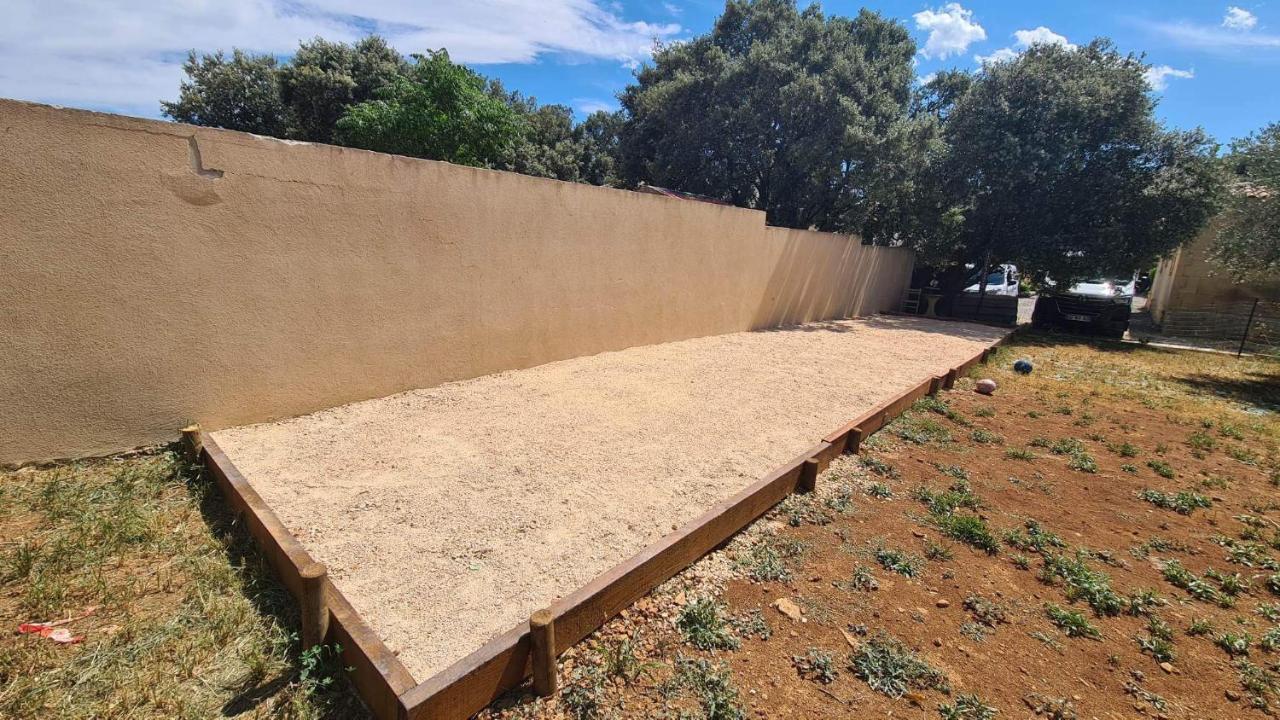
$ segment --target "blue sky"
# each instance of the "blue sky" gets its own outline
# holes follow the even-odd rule
[[[646,61],[654,41],[671,42],[706,32],[724,4],[713,0],[624,1],[606,0],[161,0],[2,0],[7,21],[0,24],[0,96],[153,117],[158,116],[160,99],[173,99],[182,76],[180,64],[189,48],[204,52],[235,47],[287,56],[301,39],[317,36],[351,41],[374,29],[404,53],[447,47],[454,57],[544,102],[565,103],[582,115],[594,109],[616,107],[615,94],[626,85],[636,64]],[[1034,42],[1084,43],[1097,36],[1109,36],[1125,51],[1143,52],[1157,71],[1149,78],[1160,100],[1159,113],[1170,125],[1187,128],[1200,125],[1224,143],[1280,119],[1280,0],[1234,4],[1199,0],[1081,0],[1060,3],[990,0],[950,3],[886,0],[866,5],[906,24],[921,47],[917,69],[921,77],[945,67],[976,68],[981,58],[1005,58]],[[854,15],[863,4],[833,0],[821,4],[827,14]]]

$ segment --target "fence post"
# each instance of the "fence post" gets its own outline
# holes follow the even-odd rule
[[[1241,357],[1246,344],[1249,332],[1255,315],[1259,300],[1255,298],[1241,339],[1240,345],[1238,349],[1237,356],[1239,358]]]

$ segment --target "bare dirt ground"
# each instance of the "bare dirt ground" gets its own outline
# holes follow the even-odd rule
[[[864,454],[840,458],[819,478],[817,493],[793,496],[732,541],[647,597],[561,658],[562,691],[548,700],[514,693],[484,714],[491,718],[791,718],[888,717],[987,720],[991,718],[1264,718],[1280,707],[1280,363],[1034,335],[1002,348],[980,373],[1001,383],[995,397],[976,395],[972,377],[934,399],[928,398],[864,443]],[[1008,367],[1018,357],[1030,357],[1037,367],[1031,376],[1015,375]]]
[[[866,320],[815,324],[789,329],[710,337],[602,354],[357,403],[286,421],[215,432],[216,441],[313,555],[327,564],[340,588],[419,680],[424,679],[758,478],[818,442],[826,434],[875,404],[970,357],[1003,333],[982,326],[915,319],[882,317]]]

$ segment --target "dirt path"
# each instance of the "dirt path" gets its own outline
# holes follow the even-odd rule
[[[710,337],[597,355],[361,402],[294,419],[215,432],[213,437],[315,557],[328,564],[339,587],[421,681],[520,621],[817,442],[821,437],[874,404],[968,358],[1002,334],[1000,330],[965,324],[883,317],[867,320],[815,324],[792,329]]]

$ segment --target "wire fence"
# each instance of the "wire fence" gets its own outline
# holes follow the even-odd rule
[[[1280,356],[1280,302],[1251,300],[1245,301],[1167,310],[1162,319],[1161,333],[1171,337],[1213,341],[1223,349],[1234,349],[1239,355],[1246,352]]]

